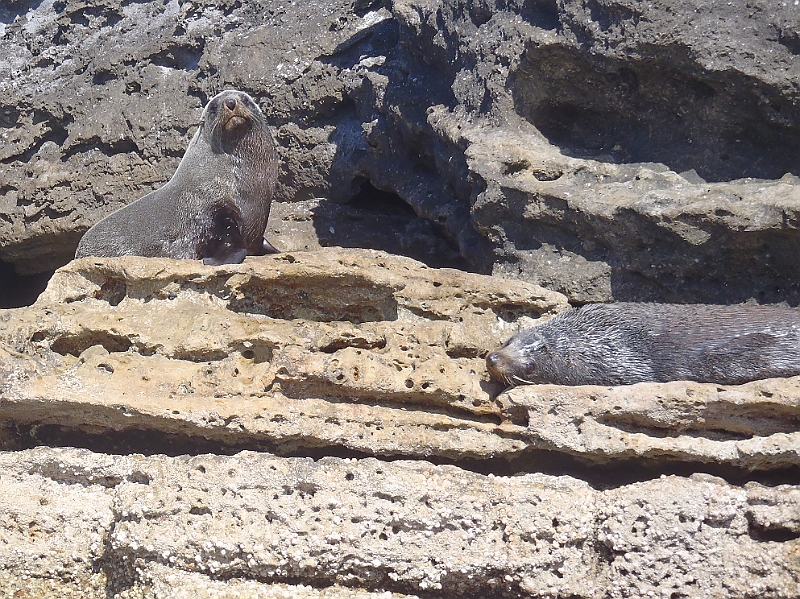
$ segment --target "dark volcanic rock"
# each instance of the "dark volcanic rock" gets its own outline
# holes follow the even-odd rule
[[[518,277],[565,292],[575,302],[627,300],[731,302],[746,300],[800,302],[800,180],[800,19],[796,7],[761,0],[741,5],[674,0],[643,3],[628,0],[473,2],[450,0],[397,0],[393,2],[253,3],[83,1],[65,0],[53,3],[12,2],[0,10],[1,133],[0,259],[22,274],[47,272],[69,260],[82,233],[105,214],[163,184],[176,168],[207,98],[223,88],[242,88],[258,99],[274,126],[283,161],[276,200],[284,203],[283,222],[312,222],[298,234],[274,219],[270,227],[284,233],[274,244],[288,250],[332,244],[384,248],[429,262]],[[380,215],[387,198],[399,198],[412,208],[400,221]]]

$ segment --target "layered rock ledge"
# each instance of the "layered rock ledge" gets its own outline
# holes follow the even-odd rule
[[[332,0],[324,2],[242,2],[238,0],[13,0],[0,4],[0,305],[31,307],[0,311],[0,598],[146,598],[449,599],[458,597],[625,598],[800,598],[800,378],[731,386],[676,383],[611,388],[534,386],[505,391],[488,379],[482,357],[519,329],[574,304],[614,300],[800,304],[800,14],[792,2],[685,0],[476,0]],[[280,174],[267,235],[284,254],[217,269],[188,261],[121,259],[70,261],[81,234],[103,216],[166,182],[175,170],[209,98],[226,87],[250,92],[266,113],[280,150]]]
[[[523,282],[428,267],[416,261],[375,251],[331,249],[246,259],[244,264],[213,268],[197,262],[139,258],[83,259],[60,269],[33,307],[0,312],[0,416],[0,484],[3,488],[2,584],[9,589],[37,588],[44,596],[62,596],[74,589],[96,597],[170,597],[202,588],[209,596],[364,597],[385,593],[426,597],[486,596],[587,597],[662,596],[795,596],[799,587],[800,513],[800,377],[724,387],[682,382],[610,388],[531,386],[504,391],[488,378],[482,357],[519,329],[568,307],[564,296]]]

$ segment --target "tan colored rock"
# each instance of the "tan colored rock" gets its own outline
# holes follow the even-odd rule
[[[800,416],[800,377],[757,381],[739,386],[722,386],[689,382],[655,383],[613,387],[536,385],[514,388],[498,398],[507,418],[517,423],[527,423],[526,439],[536,448],[556,450],[601,463],[613,460],[639,458],[723,464],[754,470],[789,468],[800,463],[800,432],[796,429]]]
[[[158,563],[151,563],[144,571],[143,580],[150,583],[143,585],[148,591],[143,595],[148,599],[227,599],[417,599],[417,595],[409,595],[386,592],[373,592],[334,585],[325,588],[317,589],[309,585],[267,584],[256,581],[243,579],[217,580],[206,574],[185,571],[164,566]]]
[[[34,307],[0,312],[0,445],[0,597],[154,599],[188,596],[376,599],[403,596],[581,597],[724,596],[792,597],[800,586],[800,487],[797,483],[800,379],[770,380],[732,387],[679,382],[614,388],[531,386],[504,391],[489,380],[482,357],[536,317],[547,317],[567,307],[563,296],[521,282],[426,267],[417,262],[372,251],[331,249],[248,259],[241,265],[212,268],[198,262],[135,258],[81,260],[60,269]]]
[[[231,456],[102,456],[83,450],[38,449],[0,455],[0,477],[6,517],[0,564],[8,588],[18,588],[30,567],[55,590],[87,580],[103,581],[113,597],[182,597],[182,589],[211,597],[266,596],[374,599],[379,592],[444,596],[627,597],[633,588],[638,595],[795,597],[800,581],[796,511],[781,508],[797,502],[797,487],[749,484],[745,490],[711,476],[667,477],[600,491],[577,479],[534,474],[511,477],[483,475],[452,466],[436,466],[420,461],[283,458],[248,451]],[[317,589],[280,586],[297,579]]]
[[[492,397],[499,389],[487,377],[482,356],[517,330],[518,317],[553,314],[567,306],[564,296],[522,283],[426,267],[417,262],[370,251],[333,249],[248,259],[244,264],[221,268],[206,267],[198,262],[132,258],[75,261],[58,272],[34,308],[25,311],[7,311],[0,323],[0,338],[16,369],[1,388],[7,418],[16,422],[50,424],[96,433],[104,430],[153,429],[162,433],[196,435],[233,447],[282,447],[284,452],[313,447],[341,446],[369,454],[433,455],[451,458],[511,455],[523,449],[525,443],[506,434],[497,435],[501,412]]]
[[[152,431],[162,443],[170,434],[231,448],[264,448],[286,453],[338,447],[368,455],[398,455],[458,459],[514,458],[532,450],[545,450],[591,463],[617,463],[630,459],[714,464],[748,471],[792,468],[799,463],[800,379],[760,381],[736,387],[680,382],[607,388],[589,387],[526,386],[504,392],[487,377],[483,356],[535,316],[552,314],[566,307],[564,297],[524,283],[426,267],[412,260],[372,251],[330,249],[248,259],[244,264],[212,269],[197,262],[134,258],[76,261],[59,271],[34,307],[0,314],[0,350],[4,351],[2,393],[6,448],[21,445],[7,426],[34,426],[33,437],[40,438],[54,427],[96,436],[107,431]]]

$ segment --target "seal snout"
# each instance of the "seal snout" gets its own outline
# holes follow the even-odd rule
[[[515,384],[513,381],[514,371],[512,359],[503,348],[490,352],[485,359],[488,372],[493,378],[510,386]]]
[[[251,113],[244,102],[234,96],[229,96],[223,101],[224,113],[222,123],[224,130],[230,132],[247,124],[252,117]]]

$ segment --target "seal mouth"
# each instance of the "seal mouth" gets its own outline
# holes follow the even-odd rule
[[[488,354],[486,358],[486,363],[487,369],[491,377],[507,386],[515,386],[513,379],[513,371],[510,367],[508,358],[504,355],[502,350],[497,350]]]
[[[245,126],[249,122],[246,117],[238,114],[231,114],[222,124],[222,126],[225,131],[231,131],[239,128]]]

